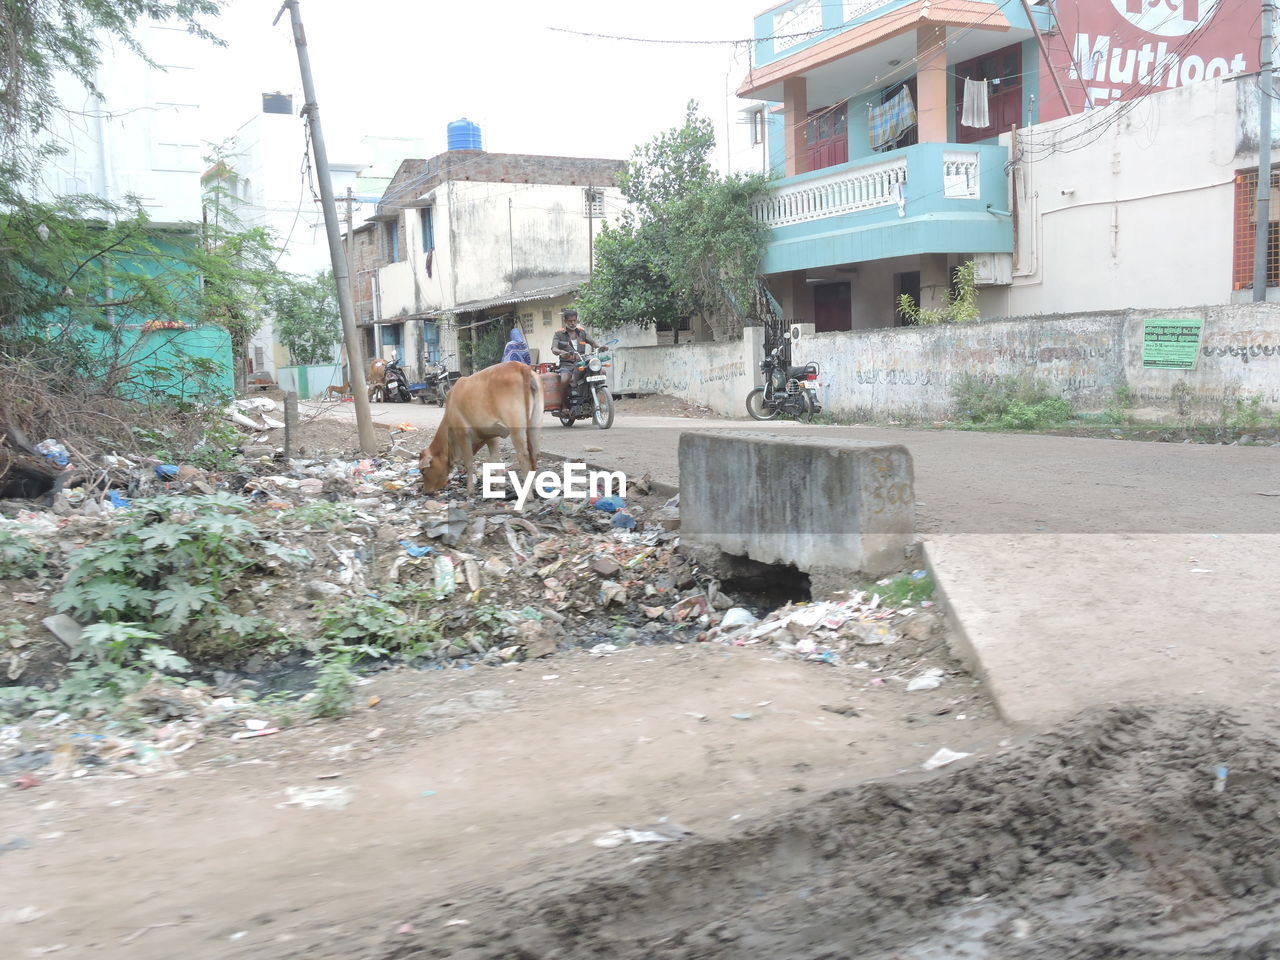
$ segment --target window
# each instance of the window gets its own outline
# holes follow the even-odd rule
[[[434,210],[433,206],[428,206],[420,209],[421,230],[422,240],[422,248],[424,252],[429,252],[433,250],[435,246],[434,231]]]
[[[400,259],[399,242],[399,226],[398,221],[391,221],[385,225],[385,247],[389,262],[398,262]]]
[[[750,142],[753,147],[764,142],[765,136],[765,119],[763,109],[753,110],[749,115]]]
[[[1258,172],[1254,170],[1237,173],[1235,184],[1235,232],[1233,248],[1233,289],[1252,289],[1256,239]],[[1271,194],[1268,213],[1268,245],[1266,263],[1266,282],[1268,287],[1280,286],[1280,196],[1280,171],[1273,167],[1271,178]]]

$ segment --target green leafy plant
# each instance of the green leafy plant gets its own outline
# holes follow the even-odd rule
[[[238,613],[226,603],[230,593],[239,588],[241,575],[276,558],[292,563],[305,562],[308,555],[259,538],[254,524],[242,515],[248,508],[245,500],[221,493],[207,496],[159,497],[147,501],[103,540],[75,551],[69,558],[70,568],[61,590],[53,597],[53,608],[92,624],[85,631],[114,662],[126,662],[160,634],[168,637],[177,651],[210,654],[239,651],[247,641],[271,632],[270,620]]]
[[[438,599],[434,591],[422,587],[401,586],[387,589],[379,596],[354,597],[343,601],[325,613],[320,620],[320,634],[326,649],[342,651],[355,655],[376,657],[394,654],[409,659],[425,655],[439,646],[441,635],[438,616],[423,617],[424,610],[429,609]]]
[[[319,670],[314,696],[310,702],[310,711],[313,717],[339,717],[347,714],[357,678],[351,668],[354,659],[351,653],[341,652],[309,661],[313,665],[319,665]]]
[[[48,570],[48,554],[44,545],[25,536],[6,529],[0,529],[0,579],[18,579],[37,576]]]
[[[110,662],[96,663],[77,661],[69,664],[67,677],[52,691],[30,686],[0,687],[0,718],[11,720],[20,718],[38,710],[48,709],[80,716],[110,713],[119,708],[124,698],[142,687],[149,679],[149,673]]]
[[[921,309],[910,295],[902,294],[898,300],[899,311],[908,324],[932,325],[952,323],[973,323],[981,318],[977,307],[976,264],[970,259],[954,269],[954,288],[946,292],[944,307],[933,309]]]
[[[1222,416],[1224,428],[1232,432],[1241,432],[1259,429],[1264,424],[1265,416],[1262,406],[1262,397],[1257,394],[1246,399],[1235,398],[1223,406]]]
[[[908,574],[901,574],[875,584],[867,585],[862,588],[866,592],[880,595],[884,606],[892,608],[918,604],[922,601],[930,599],[934,593],[935,585],[932,575],[924,571],[918,571]]]
[[[1046,384],[1029,376],[988,379],[965,374],[952,387],[958,414],[974,426],[986,429],[1040,429],[1069,421],[1075,414],[1068,401],[1052,392]]]

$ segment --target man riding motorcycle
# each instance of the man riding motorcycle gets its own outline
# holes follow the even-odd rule
[[[576,309],[568,308],[563,313],[563,327],[554,334],[551,348],[552,352],[560,361],[558,372],[562,393],[567,403],[570,385],[576,369],[576,364],[587,344],[598,350],[600,345],[578,325],[578,314]]]

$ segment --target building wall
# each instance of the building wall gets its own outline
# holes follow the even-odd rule
[[[758,383],[758,365],[763,356],[763,329],[747,327],[741,340],[619,348],[614,355],[616,381],[613,389],[620,393],[656,393],[672,395],[706,406],[720,413],[745,415],[746,394]]]
[[[210,93],[200,85],[194,67],[203,41],[180,29],[150,25],[138,29],[138,41],[158,65],[154,68],[117,42],[104,43],[102,62],[95,81],[104,98],[100,100],[67,75],[57,81],[58,94],[69,110],[58,112],[50,133],[63,152],[50,158],[42,177],[46,194],[90,193],[119,203],[132,193],[157,224],[198,223],[201,217],[200,175],[207,166],[204,161],[206,132],[202,127],[201,106]]]
[[[449,185],[448,222],[453,303],[464,303],[504,294],[539,290],[586,278],[590,270],[588,228],[597,235],[602,225],[600,219],[590,220],[583,215],[583,186],[452,181]],[[605,207],[607,221],[618,222],[622,199],[616,188],[610,188]]]
[[[1233,182],[1237,164],[1237,96],[1246,85],[1217,81],[1183,87],[1150,97],[1136,110],[1122,104],[1018,131],[1011,153],[1022,158],[1014,170],[1016,254],[1011,286],[983,288],[978,305],[984,316],[1171,306],[1188,303],[1224,303],[1230,301],[1233,230]]]
[[[955,415],[953,390],[962,378],[1036,377],[1084,411],[1105,408],[1120,387],[1129,388],[1136,404],[1176,414],[1180,402],[1214,416],[1228,404],[1257,397],[1266,409],[1280,410],[1280,303],[1252,303],[1088,313],[990,321],[975,324],[892,328],[828,334],[803,333],[793,347],[792,363],[818,363],[824,411],[839,417],[864,420],[894,418],[941,420]],[[755,368],[763,354],[759,328],[749,328],[743,341],[618,349],[618,391],[666,393],[705,405],[725,415],[743,416],[746,392],[755,384]],[[1204,329],[1194,370],[1144,369],[1143,344],[1146,319],[1200,319]]]

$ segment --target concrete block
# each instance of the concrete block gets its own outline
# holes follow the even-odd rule
[[[846,440],[683,433],[679,444],[681,550],[707,563],[722,553],[766,564],[786,564],[810,575],[815,593],[842,588],[856,575],[876,577],[899,569],[914,538],[914,478],[912,458],[904,446]]]

